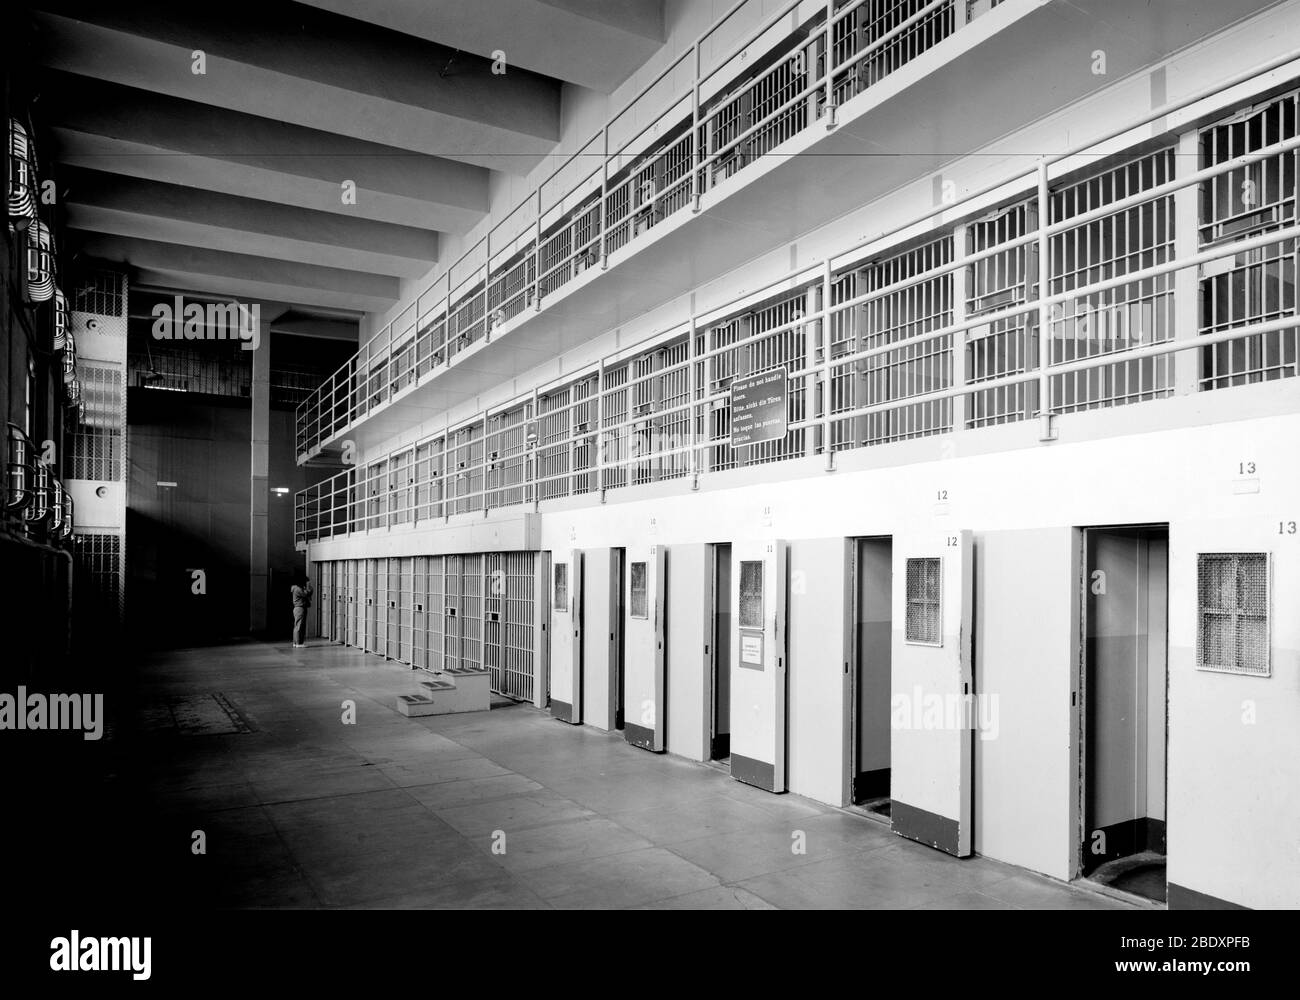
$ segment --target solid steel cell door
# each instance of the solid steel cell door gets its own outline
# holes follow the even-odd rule
[[[623,705],[624,710],[625,738],[629,743],[657,752],[665,750],[666,707],[665,688],[665,550],[661,545],[645,548],[628,548],[627,553],[626,592],[624,596],[625,664]]]
[[[891,672],[891,821],[894,832],[963,858],[972,852],[973,670],[973,545],[971,531],[914,529],[893,536],[893,638]]]
[[[786,791],[786,725],[787,669],[786,605],[787,545],[781,540],[736,541],[732,548],[731,606],[734,610],[731,648],[730,725],[731,775],[742,781],[777,793]]]
[[[579,724],[582,720],[582,553],[576,549],[553,553],[552,558],[551,601],[551,698],[550,711],[554,717],[568,723]]]

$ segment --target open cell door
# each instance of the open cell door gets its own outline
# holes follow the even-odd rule
[[[891,706],[891,817],[893,832],[963,858],[972,853],[973,667],[973,545],[971,531],[919,531],[895,535],[893,547],[894,571]]]
[[[645,549],[628,548],[627,555],[626,594],[624,704],[625,737],[628,743],[656,752],[665,750],[666,709],[665,666],[665,550],[661,545]]]
[[[551,612],[550,709],[552,716],[564,722],[579,724],[582,718],[582,553],[575,549],[554,553],[552,557],[551,592]]]
[[[739,780],[777,793],[786,791],[787,726],[786,545],[782,540],[740,541],[733,544],[731,606],[734,610],[731,650],[730,717],[731,774]]]

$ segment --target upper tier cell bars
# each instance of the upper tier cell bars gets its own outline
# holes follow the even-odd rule
[[[1202,246],[1228,245],[1296,224],[1300,150],[1292,150],[1224,172],[1202,185],[1199,239]],[[1296,313],[1297,240],[1293,238],[1260,246],[1221,260],[1202,273],[1200,333],[1207,334],[1292,315]],[[1298,330],[1294,327],[1210,346],[1202,352],[1201,387],[1222,388],[1297,375]],[[1299,95],[1294,92],[1201,133],[1200,150],[1201,167],[1213,166],[1296,137]]]
[[[312,452],[411,384],[436,374],[474,344],[490,339],[495,328],[539,306],[564,286],[664,222],[696,206],[701,196],[779,151],[784,144],[824,119],[829,105],[841,105],[934,48],[958,30],[958,0],[846,0],[806,11],[795,1],[774,8],[767,0],[746,0],[683,53],[587,143],[449,268],[441,279],[319,387],[297,410],[296,441],[299,456]],[[759,41],[760,57],[750,63],[730,58],[711,71],[702,64],[701,52]],[[747,22],[758,25],[743,39],[712,37]],[[533,239],[520,238],[519,218],[535,218]],[[769,49],[767,40],[786,23],[792,30]],[[645,124],[625,129],[631,119]],[[978,12],[973,6],[959,21]]]
[[[1179,161],[1172,145],[1115,156],[1043,186],[1041,198],[1027,195],[916,241],[800,276],[798,285],[701,316],[493,410],[458,423],[305,490],[295,499],[299,542],[359,531],[403,529],[439,520],[730,470],[1039,418],[1046,400],[1053,415],[1159,400],[1176,392],[1173,349],[1183,349],[1185,391],[1227,388],[1295,376],[1298,370],[1296,302],[1300,135],[1296,93],[1288,93],[1201,130],[1199,162]],[[739,448],[731,447],[731,389],[736,378],[784,370],[788,389],[787,432],[782,439]],[[1196,229],[1196,250],[1177,255],[1176,218]],[[1180,272],[1194,291],[1175,303]],[[1176,306],[1200,321],[1175,326]]]

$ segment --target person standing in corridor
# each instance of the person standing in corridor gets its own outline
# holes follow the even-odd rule
[[[293,610],[293,648],[305,648],[305,632],[307,612],[311,605],[313,590],[311,581],[305,576],[300,575],[297,582],[291,587]]]

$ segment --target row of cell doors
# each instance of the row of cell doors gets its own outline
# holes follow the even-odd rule
[[[320,595],[321,633],[326,638],[419,668],[433,670],[488,669],[493,690],[520,701],[534,700],[536,641],[539,623],[535,552],[412,556],[331,561],[316,564]]]
[[[802,656],[794,670],[843,670],[846,717],[823,720],[826,727],[846,726],[845,799],[889,820],[896,832],[961,857],[973,853],[977,727],[993,703],[981,701],[975,659],[975,544],[972,532],[915,530],[888,536],[573,550],[550,553],[550,705],[556,719],[623,731],[626,741],[656,752],[678,744],[668,682],[697,685],[704,704],[704,731],[694,745],[741,780],[775,792],[788,790],[788,661],[792,647]],[[1080,666],[1075,707],[1080,735],[1080,851],[1083,874],[1111,861],[1139,855],[1161,861],[1164,841],[1167,526],[1079,529]]]

